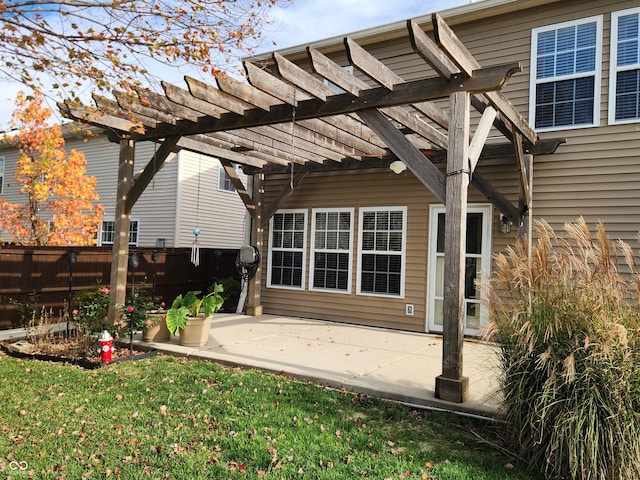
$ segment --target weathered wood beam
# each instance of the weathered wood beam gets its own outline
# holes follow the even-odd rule
[[[228,146],[220,146],[220,142],[216,139],[207,135],[196,135],[189,137],[182,137],[178,143],[179,147],[195,152],[215,157],[219,159],[224,159],[241,164],[257,168],[261,168],[268,162],[266,161],[257,159],[244,154],[229,150]],[[287,163],[283,161],[282,164]]]
[[[363,48],[349,37],[345,37],[343,41],[345,46],[349,62],[376,82],[380,84],[389,90],[393,90],[396,84],[405,82],[402,78],[377,59],[370,54]]]
[[[274,200],[270,205],[265,205],[263,209],[262,222],[261,224],[263,229],[267,228],[270,220],[281,207],[287,199],[293,195],[295,191],[295,187],[300,185],[308,175],[310,171],[306,170],[298,173],[294,173],[293,182],[294,188],[288,183],[282,187],[282,189],[275,195]]]
[[[95,126],[103,128],[108,128],[123,132],[128,132],[138,127],[136,123],[130,120],[105,113],[99,112],[94,109],[83,106],[79,106],[66,101],[63,103],[57,103],[58,107],[61,113],[64,117],[86,123]]]
[[[363,72],[373,80],[391,90],[393,90],[395,85],[405,83],[403,79],[385,65],[370,54],[355,42],[347,37],[344,41],[350,63],[359,70]],[[448,128],[448,116],[443,110],[429,102],[419,102],[411,105],[441,126]],[[437,137],[439,132],[431,135],[435,135],[439,146],[446,149],[446,137],[442,138]]]
[[[296,112],[296,119],[301,120],[350,113],[373,108],[387,108],[391,106],[403,105],[443,98],[456,91],[464,91],[475,92],[492,90],[501,88],[511,75],[521,68],[517,63],[504,66],[492,67],[475,71],[472,77],[448,81],[438,78],[415,80],[399,85],[391,93],[385,87],[375,87],[362,91],[357,98],[348,93],[333,95],[323,102],[315,98],[299,102]],[[255,108],[244,111],[244,115],[233,113],[223,114],[221,118],[206,117],[197,123],[186,123],[178,125],[163,125],[150,134],[139,134],[132,131],[132,136],[137,140],[166,137],[178,134],[187,136],[195,134],[246,128],[289,122],[291,118],[291,106],[286,104],[280,104],[272,107],[270,112]]]
[[[483,176],[475,172],[471,177],[470,182],[476,189],[480,193],[488,200],[506,217],[515,224],[518,224],[520,216],[518,210],[501,192],[494,188],[488,180]]]
[[[273,52],[273,58],[276,66],[281,76],[294,85],[298,86],[299,88],[308,93],[320,101],[325,102],[328,97],[336,94],[335,90],[321,82],[315,77],[295,64],[276,52]]]
[[[370,133],[366,138],[362,138],[362,131],[364,127],[360,124],[358,135],[351,133],[352,127],[348,126],[346,118],[328,117],[324,119],[316,119],[300,120],[300,125],[322,136],[360,151],[369,154],[383,153],[382,146],[371,142],[371,140],[379,140]],[[250,83],[261,90],[293,106],[299,101],[311,98],[307,93],[266,72],[257,66],[245,61],[244,66]]]
[[[483,149],[493,124],[493,122],[497,114],[496,110],[491,107],[488,107],[483,114],[477,126],[469,147],[469,166],[470,172],[474,171]]]
[[[225,74],[223,74],[216,77],[216,79],[219,89],[231,95],[236,98],[244,100],[254,106],[269,112],[272,106],[278,104],[279,100],[273,96],[264,92],[253,86],[235,79]]]
[[[313,48],[309,47],[308,51],[310,55],[312,63],[312,68],[320,75],[354,95],[362,91],[363,92],[370,88],[365,82],[352,75],[348,74],[336,64],[328,58]],[[447,139],[446,135],[416,116],[399,107],[381,108],[381,110],[391,118],[399,122],[436,145],[444,149],[447,149]],[[386,67],[378,65],[377,73],[382,76],[388,79],[392,77],[398,81],[395,83],[399,88],[405,84],[400,77],[393,77],[388,70],[381,72]],[[370,75],[376,74],[372,67],[373,61],[369,61]],[[366,54],[360,53],[361,59]],[[355,49],[355,45],[351,46]]]
[[[447,160],[444,245],[443,328],[443,341],[442,374],[436,378],[436,397],[448,401],[462,403],[468,398],[469,378],[463,376],[463,345],[465,321],[464,292],[466,249],[467,211],[468,188],[470,173],[468,169],[468,153],[470,114],[470,95],[464,91],[451,95],[449,111],[451,120],[449,133],[450,143]]]
[[[164,166],[166,160],[175,150],[180,139],[179,135],[174,137],[170,137],[164,140],[145,167],[143,171],[134,181],[126,196],[125,211],[130,212],[135,204],[154,177],[157,172]]]
[[[463,73],[468,76],[473,76],[475,71],[480,67],[480,65],[438,13],[432,14],[432,21],[437,44],[445,51],[450,58]],[[530,143],[535,144],[538,138],[537,134],[520,113],[501,92],[486,91],[473,93],[483,93],[495,109],[496,108]]]
[[[220,118],[222,114],[227,112],[226,110],[213,104],[195,97],[187,90],[180,88],[163,80],[162,85],[166,96],[173,102],[215,118]]]
[[[532,206],[533,174],[533,170],[534,164],[532,155],[526,154],[523,158],[523,162],[528,182],[527,189],[529,193],[528,199],[525,193],[525,188],[519,188],[519,199],[520,217],[518,222],[513,224],[518,225],[518,238],[522,243],[526,242],[527,251],[531,257],[532,253],[532,240],[533,210]]]
[[[231,162],[225,159],[219,159],[236,192],[242,200],[245,207],[252,217],[255,215],[255,205],[251,196],[248,192],[244,184],[240,178],[235,168]]]
[[[410,41],[415,52],[431,65],[438,74],[445,78],[449,78],[453,75],[460,72],[459,68],[454,64],[451,60],[439,47],[419,26],[415,21],[411,19],[407,21],[407,26],[409,33]]]
[[[529,180],[527,170],[524,159],[524,154],[522,142],[522,137],[514,128],[513,136],[514,142],[513,142],[515,153],[514,151],[519,170],[519,186],[522,193],[522,199],[524,202],[527,209],[531,201],[531,193],[529,187]]]
[[[445,203],[445,176],[441,171],[412,144],[406,138],[380,111],[374,109],[359,111],[358,114],[363,120],[388,146],[399,159],[403,161],[412,172],[441,202]]]

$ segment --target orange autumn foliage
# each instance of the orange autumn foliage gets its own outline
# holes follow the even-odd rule
[[[37,93],[32,99],[20,93],[16,101],[16,109],[13,114],[12,123],[18,130],[18,134],[7,140],[20,151],[14,176],[15,184],[19,189],[19,193],[26,196],[25,203],[12,203],[0,198],[0,228],[11,233],[11,242],[22,245],[51,246],[82,246],[95,244],[96,236],[103,214],[104,206],[94,203],[100,199],[96,192],[97,179],[86,175],[86,160],[83,153],[75,150],[67,154],[60,124],[48,125],[52,110],[43,105],[43,96]]]

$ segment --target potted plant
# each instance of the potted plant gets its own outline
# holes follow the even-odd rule
[[[201,296],[201,291],[190,291],[184,295],[179,295],[172,304],[171,308],[167,311],[166,318],[167,326],[172,335],[179,330],[180,340],[180,345],[187,346],[202,346],[207,344],[210,325],[212,320],[213,313],[217,312],[222,306],[224,301],[220,293],[224,290],[221,284],[215,284],[211,292]]]
[[[169,340],[171,334],[166,323],[166,316],[167,312],[165,308],[165,302],[155,303],[157,302],[153,302],[147,306],[146,317],[144,324],[143,335],[143,341],[148,342],[165,342]]]

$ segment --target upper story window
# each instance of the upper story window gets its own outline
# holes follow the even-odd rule
[[[4,176],[5,161],[4,157],[0,157],[0,194],[4,193],[3,192]]]
[[[635,8],[612,13],[609,107],[609,123],[626,123],[640,120],[640,8]]]
[[[593,126],[599,124],[599,104],[601,75],[602,25],[602,17],[598,16],[534,29],[532,35],[531,83],[530,108],[530,122],[538,130]]]
[[[222,191],[235,192],[235,189],[231,181],[224,168],[225,167],[219,166],[218,185],[218,189]]]
[[[115,231],[115,221],[111,220],[103,221],[101,227],[99,241],[99,245],[110,245],[114,243]],[[131,220],[130,224],[129,235],[129,245],[138,245],[138,240],[139,224],[138,220]]]
[[[310,290],[331,291],[345,293],[351,293],[351,282],[352,262],[351,257],[352,247],[353,209],[313,209],[312,214],[312,245],[310,267]]]
[[[304,282],[306,267],[306,238],[307,210],[280,210],[270,220],[270,238],[267,276],[268,286],[296,289],[304,289]]]
[[[360,249],[358,265],[358,293],[363,294],[399,297],[404,296],[404,279],[406,240],[406,207],[379,207],[379,208],[360,209],[359,234],[359,243]]]

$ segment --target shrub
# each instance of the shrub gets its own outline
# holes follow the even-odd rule
[[[85,334],[94,334],[99,333],[106,329],[112,332],[113,326],[108,324],[107,319],[107,315],[109,303],[109,288],[101,285],[96,285],[95,287],[77,292],[73,297],[71,303],[71,316],[76,326],[80,328]]]
[[[224,301],[221,311],[229,313],[235,313],[237,305],[239,300],[241,287],[241,282],[232,277],[222,279],[218,282],[224,289],[221,295]],[[215,283],[206,289],[208,293],[214,290]]]
[[[603,225],[598,225],[594,239],[582,218],[575,223],[565,225],[565,235],[561,239],[546,222],[536,222],[537,241],[530,254],[521,242],[495,258],[495,273],[488,283],[487,301],[491,316],[486,336],[498,342],[502,369],[502,386],[506,416],[511,437],[523,457],[544,473],[546,478],[589,479],[623,479],[640,478],[640,439],[639,332],[639,291],[640,281],[632,249],[622,241],[615,243],[608,238]]]

